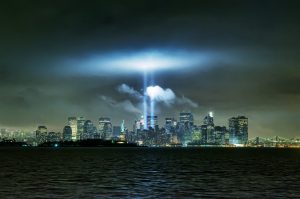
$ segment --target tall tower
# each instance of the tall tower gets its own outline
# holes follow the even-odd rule
[[[173,118],[165,118],[165,125],[166,133],[173,133],[175,132],[175,128],[177,124],[176,120]]]
[[[85,119],[84,117],[78,117],[77,120],[77,132],[76,139],[79,140],[83,139],[84,128],[84,124],[86,120]]]
[[[113,135],[112,134],[112,126],[111,119],[107,117],[100,117],[99,120],[99,131],[101,139],[103,139],[107,140],[112,139]]]
[[[69,117],[68,120],[68,126],[70,126],[72,130],[72,140],[74,140],[74,142],[77,138],[77,118],[75,117]]]
[[[91,120],[87,120],[84,122],[83,129],[83,133],[81,139],[93,139],[95,137],[96,131],[95,133],[95,128]]]
[[[179,116],[179,119],[180,123],[185,124],[187,126],[193,126],[194,122],[193,114],[190,112],[181,112]]]
[[[215,138],[214,125],[214,121],[212,112],[209,113],[209,114],[205,116],[203,122],[205,126],[206,124],[206,144],[214,144],[215,142]]]
[[[240,116],[236,117],[233,117],[229,119],[229,129],[228,127],[229,133],[229,140],[230,144],[246,144],[246,143],[248,140],[248,118],[247,118],[244,116]]]
[[[213,126],[214,126],[214,121],[212,112],[211,112],[207,115],[206,115],[203,121],[204,125]]]
[[[47,141],[47,127],[45,126],[38,126],[38,129],[36,131],[36,139],[38,144],[39,144],[43,143]]]
[[[65,126],[63,130],[63,141],[71,141],[72,139],[72,130],[70,126]]]

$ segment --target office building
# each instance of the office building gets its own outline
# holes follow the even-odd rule
[[[101,139],[109,140],[112,139],[113,135],[112,134],[112,126],[111,119],[107,117],[103,117],[99,118],[99,127],[98,129]]]
[[[65,126],[63,129],[63,141],[71,141],[72,139],[72,130],[70,126]]]
[[[230,144],[236,144],[243,145],[247,143],[248,139],[248,118],[247,118],[243,116],[239,116],[237,117],[233,117],[229,119],[229,129],[228,127],[229,135],[229,140]]]
[[[72,130],[72,140],[74,140],[74,142],[77,138],[77,118],[75,117],[69,117],[68,120],[68,126],[70,126]]]
[[[38,144],[40,144],[46,142],[47,142],[47,127],[45,126],[38,126],[38,129],[36,131],[36,140]]]

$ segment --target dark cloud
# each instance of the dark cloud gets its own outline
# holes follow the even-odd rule
[[[94,120],[101,116],[110,116],[117,125],[124,117],[129,125],[138,115],[137,111],[139,99],[130,98],[129,93],[120,93],[117,88],[124,83],[142,94],[143,76],[137,73],[116,74],[106,73],[100,70],[86,73],[87,67],[84,63],[93,55],[107,55],[117,52],[140,52],[146,49],[183,50],[189,53],[204,52],[208,61],[190,70],[161,71],[154,74],[155,83],[163,88],[170,88],[178,98],[183,96],[198,104],[198,108],[177,104],[177,108],[158,105],[161,118],[168,116],[177,116],[178,112],[185,109],[191,109],[196,115],[196,119],[199,124],[205,113],[214,110],[217,123],[226,124],[229,117],[239,114],[244,114],[250,118],[250,136],[265,135],[298,136],[299,122],[300,92],[298,84],[300,80],[299,59],[300,48],[299,1],[273,1],[269,0],[255,1],[190,1],[158,0],[146,1],[136,0],[126,1],[122,0],[102,1],[30,1],[13,0],[0,3],[0,22],[1,26],[0,37],[0,126],[33,128],[41,123],[59,131],[66,123],[66,117],[73,115],[81,115]],[[80,60],[80,65],[70,64],[70,60]]]

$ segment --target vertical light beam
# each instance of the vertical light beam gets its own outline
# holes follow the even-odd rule
[[[142,91],[144,91],[143,100],[144,117],[144,129],[148,129],[147,122],[147,98],[146,94],[147,84],[147,72],[148,71],[144,70],[143,83],[144,90]]]
[[[154,127],[154,109],[155,103],[154,99],[150,99],[150,114],[151,118],[150,121],[150,125],[153,129]],[[153,70],[151,73],[151,77],[150,82],[153,87],[154,85],[154,79]]]

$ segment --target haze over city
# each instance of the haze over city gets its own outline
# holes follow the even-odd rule
[[[295,137],[299,136],[300,118],[299,82],[300,78],[299,64],[299,19],[298,4],[295,0],[284,4],[280,1],[218,1],[218,7],[211,1],[191,1],[187,4],[180,1],[111,1],[66,2],[14,1],[2,2],[0,8],[0,21],[1,25],[0,40],[0,127],[34,130],[41,124],[55,131],[61,131],[67,123],[67,118],[71,116],[83,116],[97,123],[98,117],[111,117],[113,125],[120,125],[123,119],[130,129],[135,119],[143,115],[143,94],[155,101],[155,115],[159,116],[159,121],[162,125],[165,117],[178,117],[180,111],[191,111],[194,115],[195,123],[200,125],[207,112],[214,112],[214,121],[220,125],[228,125],[228,117],[243,115],[249,118],[249,137],[262,136],[272,136]],[[146,69],[150,86],[155,87],[155,96],[144,89],[144,73]]]

